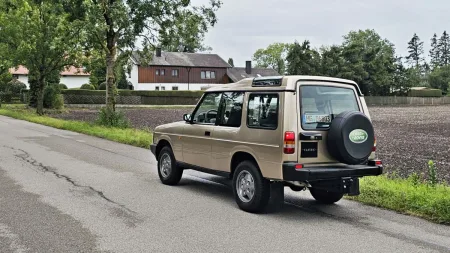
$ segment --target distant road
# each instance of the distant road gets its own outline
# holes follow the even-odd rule
[[[332,206],[324,206],[314,203],[308,192],[296,193],[286,189],[286,202],[281,212],[256,215],[243,212],[236,207],[228,180],[195,172],[186,171],[180,186],[172,187],[162,185],[157,177],[156,163],[149,150],[137,148],[92,137],[12,119],[0,115],[0,252],[220,252],[450,252],[450,227],[430,223],[420,219],[343,200]]]

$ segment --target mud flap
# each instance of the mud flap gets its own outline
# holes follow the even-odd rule
[[[278,211],[283,207],[284,203],[284,184],[281,182],[271,182],[270,185],[270,197],[268,206],[267,211],[271,212],[272,211]]]

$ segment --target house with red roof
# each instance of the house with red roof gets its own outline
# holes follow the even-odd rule
[[[69,88],[79,88],[84,84],[89,83],[89,78],[90,74],[85,72],[84,72],[83,68],[78,68],[71,66],[64,69],[60,74],[61,75],[60,79],[60,83],[65,84]],[[9,70],[13,77],[27,85],[27,88],[29,88],[28,76],[29,72],[27,68],[23,66],[19,66],[16,68],[12,68]]]

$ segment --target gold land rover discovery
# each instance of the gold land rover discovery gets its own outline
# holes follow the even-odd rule
[[[264,210],[273,199],[276,203],[282,203],[284,198],[284,187],[288,186],[295,191],[308,189],[317,201],[328,204],[334,203],[340,200],[344,194],[359,195],[359,178],[366,176],[376,176],[382,174],[382,162],[375,157],[376,144],[373,127],[365,100],[357,84],[351,80],[313,76],[276,76],[272,77],[248,78],[235,83],[211,88],[206,91],[191,114],[185,114],[183,121],[158,126],[154,131],[154,139],[150,149],[157,159],[159,177],[163,184],[174,185],[179,182],[185,169],[191,169],[213,174],[226,176],[232,179],[232,189],[238,206],[243,210],[250,212],[258,212]]]

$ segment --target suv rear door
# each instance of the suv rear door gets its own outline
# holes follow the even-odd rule
[[[307,82],[298,84],[299,93],[298,91],[299,115],[298,126],[300,131],[299,136],[298,158],[300,163],[336,163],[337,161],[328,154],[326,143],[328,130],[332,119],[343,111],[362,111],[362,107],[354,87],[350,85],[335,83]]]

